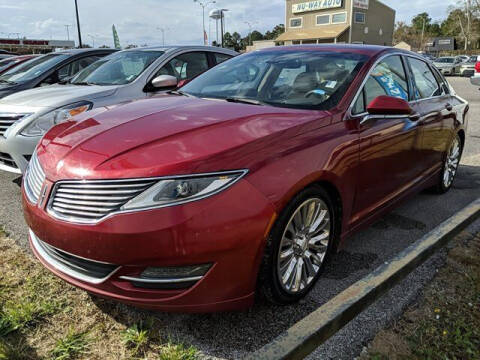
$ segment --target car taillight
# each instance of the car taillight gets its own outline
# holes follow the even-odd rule
[[[475,71],[478,73],[480,73],[480,62],[477,62],[475,66]]]

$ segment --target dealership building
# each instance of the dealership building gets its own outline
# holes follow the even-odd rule
[[[20,39],[0,38],[0,49],[9,51],[14,53],[23,54],[30,54],[32,53],[37,54],[48,53],[54,51],[58,49],[69,49],[75,47],[75,42],[67,40],[55,40],[33,39]]]
[[[314,1],[296,0],[286,0],[286,31],[275,40],[277,44],[293,45],[298,44],[341,43],[370,44],[392,46],[393,36],[395,20],[395,10],[376,0],[318,0]]]

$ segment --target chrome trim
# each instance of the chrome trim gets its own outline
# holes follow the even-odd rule
[[[34,153],[32,157],[28,167],[25,175],[24,186],[25,192],[29,201],[34,204],[38,204],[46,178],[45,174],[35,153]]]
[[[31,115],[31,113],[22,113],[6,112],[2,112],[4,113],[0,113],[0,136],[5,137],[7,130],[17,122]]]
[[[83,225],[95,225],[107,219],[120,214],[125,214],[158,209],[181,205],[200,200],[213,196],[229,188],[242,179],[249,171],[248,169],[242,169],[240,170],[234,170],[196,174],[167,176],[148,178],[120,179],[84,180],[65,180],[59,181],[53,186],[47,206],[47,213],[56,219],[71,223]],[[58,213],[53,207],[53,203],[57,195],[57,191],[60,185],[71,184],[88,184],[93,185],[97,183],[117,183],[137,181],[153,181],[152,187],[156,183],[163,180],[182,179],[191,179],[211,176],[228,175],[231,174],[239,174],[239,176],[226,186],[219,189],[209,194],[191,199],[167,204],[136,209],[124,210],[119,210],[113,211],[102,217],[97,219],[79,219],[73,216],[66,216]],[[86,213],[82,213],[78,211],[79,215],[87,215]],[[75,196],[75,195],[68,193],[68,195]],[[61,193],[63,197],[66,193]],[[148,187],[143,191],[147,191]]]
[[[5,165],[0,163],[0,170],[1,170],[9,172],[21,175],[22,174],[20,169],[18,168],[8,167],[10,166]]]
[[[382,119],[406,119],[410,118],[411,115],[382,115],[372,114],[368,114],[367,116],[366,114],[360,122],[360,125],[362,125],[367,122],[371,120]]]
[[[155,279],[151,279],[141,278],[126,276],[120,276],[119,278],[123,280],[134,282],[149,284],[164,284],[181,283],[188,282],[197,281],[201,280],[204,276],[200,276],[181,278],[175,278]]]
[[[120,265],[109,274],[105,277],[100,279],[81,274],[72,270],[61,263],[51,256],[44,250],[42,245],[40,244],[41,240],[37,237],[31,229],[29,229],[31,240],[35,250],[42,258],[46,262],[54,268],[68,276],[81,281],[96,285],[98,285],[106,281],[120,269]],[[80,259],[89,261],[93,263],[113,265],[113,264],[104,263],[87,259],[74,255],[68,253],[62,250],[60,251],[64,252],[69,255],[76,257]],[[48,245],[54,249],[59,250],[50,245]]]

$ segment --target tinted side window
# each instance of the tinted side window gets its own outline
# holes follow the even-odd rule
[[[89,56],[91,57],[87,57],[79,59],[78,59],[64,66],[58,70],[58,79],[61,80],[68,78],[73,76],[100,58],[99,56]]]
[[[413,78],[416,87],[415,92],[415,99],[422,99],[440,95],[442,92],[436,79],[429,67],[424,61],[412,58],[408,58],[408,61],[412,70]]]
[[[214,53],[214,57],[215,57],[216,64],[219,64],[232,58],[232,56],[224,54],[218,53]]]
[[[377,64],[371,73],[366,83],[363,91],[365,96],[359,96],[359,97],[354,105],[353,114],[357,114],[365,112],[368,105],[374,99],[379,96],[383,95],[401,98],[407,101],[409,100],[409,92],[406,74],[403,64],[399,56],[391,56],[386,58]]]
[[[161,75],[168,75],[175,76],[179,80],[189,80],[209,69],[208,63],[207,56],[204,52],[191,52],[193,53],[188,53],[177,56],[161,68],[158,72],[155,77]]]

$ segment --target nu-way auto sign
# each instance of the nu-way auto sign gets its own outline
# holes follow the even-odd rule
[[[315,1],[311,1],[292,5],[293,13],[297,13],[313,11],[342,7],[342,0],[319,0]]]

